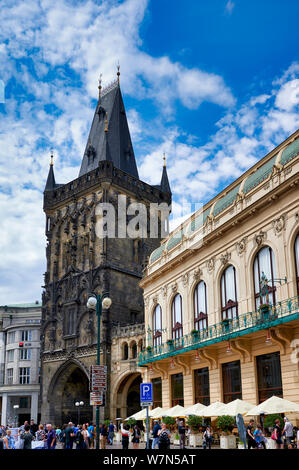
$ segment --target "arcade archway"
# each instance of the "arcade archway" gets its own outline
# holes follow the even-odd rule
[[[50,386],[48,396],[50,404],[50,420],[55,425],[61,425],[71,421],[76,424],[78,420],[78,408],[74,405],[78,401],[83,401],[84,405],[80,407],[80,424],[86,422],[92,421],[92,407],[90,406],[89,381],[87,374],[77,363],[71,362],[61,367],[54,377]]]
[[[115,389],[114,400],[115,406],[113,414],[113,417],[126,418],[130,416],[140,410],[140,385],[142,381],[141,374],[137,373],[132,373],[125,376],[117,385]]]

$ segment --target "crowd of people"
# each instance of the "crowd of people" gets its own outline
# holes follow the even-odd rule
[[[284,419],[284,426],[282,427],[279,419],[275,419],[275,424],[270,438],[275,442],[275,447],[278,449],[283,449],[285,446],[289,449],[295,448],[299,449],[299,429],[293,426],[293,425],[286,416]],[[253,419],[251,419],[246,429],[247,449],[266,449],[267,438],[266,438],[261,425],[257,424],[256,427]]]
[[[56,448],[69,449],[96,449],[96,426],[92,423],[87,423],[75,425],[71,422],[55,429],[51,424],[37,425],[32,419],[29,425],[28,420],[18,429],[5,426],[0,426],[0,449],[32,449],[34,440],[37,445],[33,447],[52,450]],[[281,426],[280,420],[276,419],[271,438],[275,443],[276,449],[289,448],[299,448],[299,430],[285,417],[283,426]],[[170,448],[170,442],[171,432],[166,423],[155,420],[150,434],[151,448],[165,450]],[[246,429],[246,441],[248,449],[266,449],[267,440],[261,425],[255,423],[252,418]],[[128,449],[131,441],[134,449],[138,449],[141,441],[143,426],[139,427],[136,423],[132,428],[127,424],[121,423],[120,428],[122,449]],[[100,425],[99,432],[100,449],[105,449],[107,445],[113,446],[115,433],[117,429],[112,420]],[[180,448],[184,449],[189,443],[191,430],[185,423],[185,419],[177,419],[176,426]],[[213,441],[214,430],[208,425],[202,429],[202,449],[211,449]]]

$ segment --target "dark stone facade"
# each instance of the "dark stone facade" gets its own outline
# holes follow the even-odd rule
[[[86,304],[89,293],[100,293],[107,292],[113,301],[109,311],[103,311],[101,330],[101,361],[108,366],[108,388],[104,413],[108,416],[110,403],[111,329],[116,324],[125,325],[144,322],[142,289],[138,285],[150,253],[160,244],[160,239],[142,238],[136,240],[128,238],[100,238],[96,236],[97,210],[97,203],[102,202],[113,204],[117,216],[117,196],[121,194],[127,196],[127,206],[131,201],[142,202],[147,206],[151,203],[171,202],[171,194],[141,181],[136,177],[116,168],[113,161],[102,158],[97,167],[71,182],[64,185],[56,185],[52,167],[44,195],[44,210],[46,215],[47,259],[47,267],[43,297],[42,322],[41,385],[42,422],[51,422],[59,426],[66,417],[67,412],[74,421],[75,407],[71,404],[83,398],[86,403],[88,395],[87,391],[89,367],[96,362],[97,320],[94,312],[88,311]],[[84,407],[83,414],[86,420],[92,420],[91,407]]]

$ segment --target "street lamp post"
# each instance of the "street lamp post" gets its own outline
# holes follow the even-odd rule
[[[76,424],[80,424],[80,407],[84,405],[84,402],[82,401],[78,402],[78,400],[75,404],[76,408],[77,406],[78,412],[78,423]]]
[[[107,293],[103,293],[102,295],[98,294],[91,294],[91,296],[88,300],[87,304],[87,308],[92,310],[96,310],[97,320],[97,365],[100,365],[100,324],[102,312],[102,306],[106,309],[110,308],[112,302]],[[99,449],[99,422],[100,408],[97,404],[96,409],[96,449]]]

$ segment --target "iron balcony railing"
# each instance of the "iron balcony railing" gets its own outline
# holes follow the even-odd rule
[[[171,340],[153,347],[149,344],[145,350],[139,354],[138,366],[140,366],[189,351],[201,348],[222,341],[227,341],[233,338],[271,327],[294,320],[299,319],[299,295],[277,303],[267,308],[260,309],[254,312],[249,312],[233,319],[224,320],[219,323],[209,326],[205,329],[187,334],[177,339]]]

